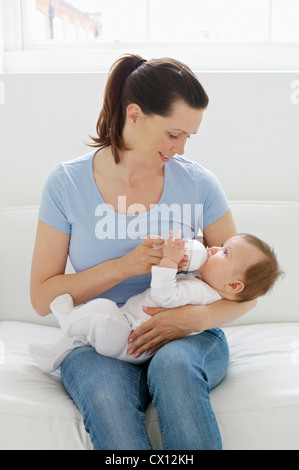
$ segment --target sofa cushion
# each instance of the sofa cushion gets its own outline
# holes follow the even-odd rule
[[[0,336],[2,343],[2,357],[0,363],[0,449],[22,449],[26,450],[35,449],[91,449],[89,438],[84,428],[80,412],[65,390],[60,375],[58,371],[49,375],[42,372],[28,353],[28,345],[33,342],[52,342],[59,337],[60,333],[58,328],[19,322],[0,322]]]
[[[212,403],[220,426],[225,449],[299,449],[299,432],[296,418],[299,414],[299,355],[296,350],[299,337],[299,324],[295,323],[236,326],[224,328],[230,347],[230,362],[227,377],[211,394]],[[29,343],[38,341],[52,342],[61,334],[58,328],[19,322],[0,321],[0,336],[2,343],[0,350],[0,449],[91,449],[91,444],[83,424],[81,414],[64,389],[59,371],[48,375],[39,370],[27,350]],[[147,411],[146,427],[153,445],[155,449],[161,449],[160,431],[156,411],[151,403]]]
[[[228,373],[226,377],[219,386],[212,391],[211,397],[213,407],[216,413],[226,450],[249,449],[268,449],[272,450],[285,449],[299,450],[299,430],[298,426],[299,406],[299,323],[274,323],[272,324],[246,325],[224,328],[230,347],[230,359]]]

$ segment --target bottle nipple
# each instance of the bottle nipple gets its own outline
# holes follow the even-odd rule
[[[207,260],[207,253],[206,249],[202,243],[195,239],[187,239],[186,242],[186,248],[185,252],[188,256],[188,264],[185,268],[185,271],[196,271],[200,269],[205,263]]]

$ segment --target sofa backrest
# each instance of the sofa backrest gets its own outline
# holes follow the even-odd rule
[[[41,317],[36,314],[31,305],[30,298],[30,276],[31,264],[36,232],[38,207],[34,206],[25,206],[21,207],[14,207],[0,210],[0,261],[1,265],[0,284],[0,320],[7,320],[24,321],[52,325],[57,325],[52,314],[46,317]]]
[[[285,272],[285,277],[279,281],[273,290],[259,300],[256,308],[233,324],[240,324],[299,321],[299,301],[297,297],[297,285],[299,278],[299,203],[240,201],[233,201],[231,205],[238,231],[253,233],[268,242],[275,250],[282,268]],[[39,317],[34,311],[31,305],[29,290],[31,262],[36,233],[38,206],[25,206],[4,209],[0,209],[0,259],[1,263],[0,286],[0,320],[24,321],[49,325],[57,324],[52,314],[46,317]],[[69,273],[73,269],[68,265],[67,269]]]
[[[231,324],[244,324],[276,322],[299,322],[299,302],[297,296],[297,292],[299,277],[299,247],[298,243],[299,229],[299,203],[293,202],[239,201],[233,201],[231,205],[238,233],[245,232],[254,234],[262,239],[274,248],[280,265],[285,274],[283,278],[279,279],[272,290],[258,300],[257,306],[250,312]]]

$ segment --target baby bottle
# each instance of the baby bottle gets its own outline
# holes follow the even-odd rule
[[[185,252],[188,256],[188,265],[183,269],[186,271],[195,271],[199,270],[200,267],[204,265],[207,260],[207,253],[206,249],[202,243],[195,239],[187,239],[186,241],[185,248],[186,248]]]

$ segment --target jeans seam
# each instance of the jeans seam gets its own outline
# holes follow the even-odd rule
[[[204,369],[206,360],[207,359],[209,354],[213,351],[219,342],[221,340],[226,337],[223,331],[221,329],[220,332],[214,342],[206,353],[204,357],[203,356],[202,366]],[[215,386],[219,385],[219,384],[224,378],[227,372],[227,368],[226,371],[224,375],[222,376],[221,380],[219,380]],[[209,383],[208,376],[207,378],[207,382]],[[214,388],[214,385],[212,388],[210,387],[211,389]],[[210,386],[210,384],[208,385]]]
[[[81,410],[77,396],[72,396],[71,391],[67,384],[62,379],[63,385],[65,389],[69,395],[80,412],[81,418],[80,422],[82,423],[86,432],[90,435],[89,430],[89,429],[86,422],[85,417],[83,410]],[[60,369],[61,371],[61,368]],[[62,373],[61,374],[62,376]]]
[[[142,410],[141,408],[140,393],[138,393],[139,386],[142,373],[142,369],[140,369],[138,373],[138,377],[136,379],[136,383],[135,394],[137,402],[136,410],[137,408],[139,412],[143,413],[143,417],[144,417],[143,421],[143,425],[147,436],[148,443],[150,446],[151,448],[151,443],[148,435],[147,432],[145,424],[146,419],[145,410]]]
[[[159,411],[154,399],[153,394],[150,383],[148,377],[147,380],[147,384],[150,395],[152,399],[152,403],[154,406],[156,410],[158,418],[160,428],[161,432],[162,446],[164,450],[167,450],[167,447],[165,443],[164,436],[163,437],[164,432],[162,422],[160,418]]]
[[[207,357],[210,353],[216,346],[219,341],[223,336],[224,334],[222,330],[220,330],[220,332],[217,337],[214,341],[212,345],[211,345],[209,349],[206,353],[203,358],[203,365],[205,364],[206,360]]]
[[[138,377],[136,379],[136,384],[135,393],[137,401],[137,408],[139,411],[143,411],[141,409],[141,404],[138,391],[139,387],[140,381],[142,370],[140,369],[138,373]]]

